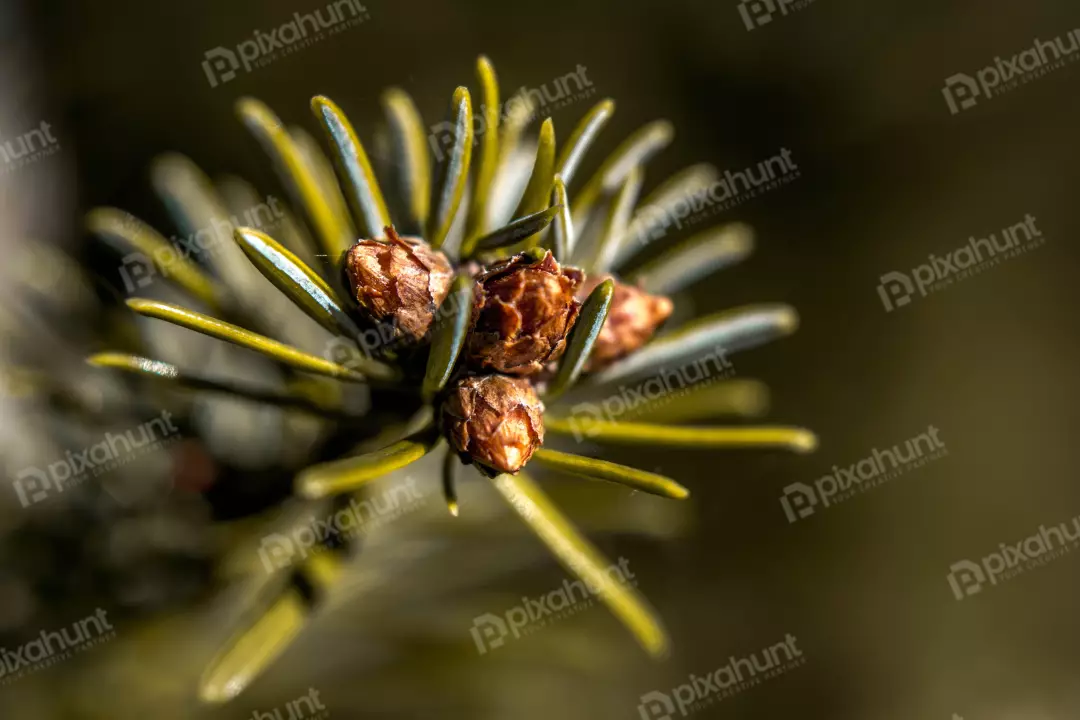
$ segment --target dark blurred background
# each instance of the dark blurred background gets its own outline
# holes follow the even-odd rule
[[[1080,566],[1075,551],[958,601],[946,580],[952,562],[978,558],[1080,514],[1077,335],[1070,317],[1077,304],[1077,212],[1080,64],[1071,63],[953,115],[941,92],[946,82],[1080,27],[1080,9],[1065,0],[1024,2],[823,0],[775,11],[773,21],[748,31],[737,2],[488,2],[364,1],[370,19],[346,31],[212,88],[202,67],[204,53],[316,8],[307,0],[196,0],[175,4],[109,0],[10,4],[5,15],[3,137],[48,119],[62,150],[5,180],[6,242],[49,242],[93,260],[78,215],[96,204],[116,205],[160,225],[166,216],[150,193],[147,164],[163,150],[183,151],[210,173],[238,172],[269,188],[274,182],[260,151],[235,118],[232,104],[244,94],[262,98],[287,121],[315,129],[307,103],[318,92],[336,99],[363,133],[380,118],[379,95],[390,84],[409,90],[428,124],[441,120],[453,86],[473,83],[473,63],[480,52],[493,59],[505,92],[537,86],[584,66],[598,94],[552,113],[563,135],[598,98],[613,96],[619,107],[601,142],[606,149],[647,120],[669,117],[677,127],[675,142],[649,165],[646,190],[678,169],[702,160],[736,172],[788,149],[801,171],[797,179],[700,222],[745,221],[757,229],[758,249],[749,262],[693,289],[682,301],[701,312],[762,300],[797,306],[803,323],[794,337],[736,358],[737,374],[766,380],[773,393],[772,420],[814,428],[822,442],[813,456],[620,449],[613,459],[669,474],[692,488],[693,529],[665,542],[623,535],[606,545],[609,555],[631,557],[642,589],[670,625],[675,651],[668,661],[654,665],[623,641],[627,667],[608,686],[548,684],[540,695],[516,698],[568,717],[595,693],[610,697],[599,717],[638,717],[641,694],[667,690],[794,634],[806,658],[803,666],[689,714],[699,718],[761,718],[1039,720],[1080,715],[1080,651],[1073,603],[1080,597]],[[936,426],[949,454],[857,497],[790,524],[778,500],[788,484],[807,483],[925,431]],[[876,291],[881,274],[911,268],[1023,220],[1035,216],[1046,244],[888,313]],[[348,666],[328,680],[319,666],[295,659],[230,718],[277,706],[317,686],[333,717],[362,716],[348,700]],[[102,716],[127,693],[150,693],[139,677],[100,687]],[[502,657],[492,654],[467,671],[478,683]],[[425,670],[420,667],[405,691],[424,694]],[[470,716],[447,705],[437,717]],[[501,717],[524,716],[507,700]],[[593,171],[603,154],[592,153],[584,170]],[[602,635],[619,632],[605,617]]]

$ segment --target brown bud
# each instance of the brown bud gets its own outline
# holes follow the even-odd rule
[[[400,238],[392,227],[385,227],[386,241],[370,239],[358,241],[348,252],[345,263],[352,290],[363,313],[373,322],[390,324],[396,337],[409,341],[417,341],[424,337],[430,328],[436,310],[448,293],[453,276],[452,267],[444,254],[416,238]]]
[[[596,340],[586,370],[596,371],[629,354],[641,347],[651,338],[657,329],[673,312],[673,303],[668,297],[651,295],[636,287],[616,280],[608,316]],[[601,283],[612,276],[608,275],[592,279],[581,288],[579,295],[584,298]]]
[[[476,277],[477,289],[467,350],[468,361],[473,367],[524,376],[539,372],[546,363],[558,358],[563,351],[566,337],[576,321],[581,306],[573,295],[584,279],[584,273],[576,268],[562,268],[549,251],[539,262],[524,252],[490,267]]]
[[[543,407],[529,380],[496,375],[465,377],[451,390],[443,406],[443,428],[450,442],[456,451],[469,460],[498,473],[515,473],[526,464],[536,449],[542,445],[544,436],[542,412]]]

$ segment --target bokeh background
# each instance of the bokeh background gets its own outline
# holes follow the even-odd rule
[[[1080,11],[1066,0],[1024,2],[815,0],[748,32],[735,2],[441,2],[367,0],[365,23],[213,88],[201,67],[204,53],[323,6],[301,0],[203,0],[166,4],[111,0],[7,3],[2,7],[0,138],[8,139],[46,120],[59,140],[60,152],[0,177],[0,240],[8,257],[34,246],[59,247],[106,278],[118,264],[81,230],[81,212],[108,203],[166,227],[166,214],[151,192],[146,168],[162,151],[181,150],[212,174],[240,173],[273,191],[270,168],[233,114],[237,97],[256,95],[289,121],[314,128],[307,101],[318,92],[336,99],[362,131],[379,121],[379,94],[390,84],[407,88],[431,125],[441,120],[453,86],[472,83],[476,54],[492,58],[504,88],[537,87],[584,65],[598,95],[553,111],[556,129],[565,133],[599,97],[616,97],[619,107],[602,140],[605,149],[649,119],[673,120],[677,140],[649,165],[645,189],[695,161],[738,171],[788,149],[800,169],[799,179],[707,219],[750,223],[759,237],[753,259],[680,297],[681,306],[703,312],[755,301],[791,302],[803,319],[799,334],[736,358],[737,373],[769,383],[774,420],[814,428],[822,442],[815,455],[621,449],[610,457],[676,477],[694,491],[684,517],[669,518],[650,500],[629,500],[636,514],[600,542],[610,557],[626,557],[672,633],[675,651],[667,662],[651,662],[602,608],[595,608],[494,653],[478,657],[468,633],[469,619],[518,596],[546,592],[565,577],[521,531],[442,546],[438,506],[406,534],[413,554],[397,558],[393,535],[375,548],[378,576],[349,596],[243,696],[227,708],[200,708],[191,687],[230,614],[228,597],[194,588],[122,617],[113,642],[0,689],[0,715],[7,717],[245,717],[279,708],[317,687],[332,717],[639,717],[640,695],[673,687],[794,634],[806,658],[803,666],[692,713],[695,718],[763,718],[1033,720],[1076,717],[1080,710],[1075,602],[1080,595],[1080,566],[1075,552],[958,602],[945,579],[953,562],[980,557],[1080,514],[1076,306],[1080,101],[1080,64],[1072,63],[953,116],[940,92],[946,80],[1080,27]],[[1046,245],[888,313],[875,290],[882,273],[908,269],[1029,215],[1037,217]],[[788,523],[779,500],[785,486],[817,478],[927,430],[937,426],[949,456],[796,523]],[[0,262],[7,319],[58,360],[50,372],[77,372],[87,335],[76,306],[54,318],[24,313],[22,266]],[[0,599],[5,628],[49,628],[15,578],[20,570],[50,564],[58,575],[80,576],[79,538],[41,558],[23,535],[8,534]],[[65,607],[67,622],[90,614],[102,594],[90,572],[83,583],[54,586],[47,601]],[[174,545],[190,547],[169,578],[203,578],[198,540],[176,523]],[[17,443],[21,421],[6,403],[4,439]],[[456,583],[442,578],[458,562]]]

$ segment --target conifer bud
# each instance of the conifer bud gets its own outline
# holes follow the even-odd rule
[[[363,314],[373,323],[389,325],[395,338],[411,342],[419,341],[426,335],[433,321],[435,312],[448,293],[454,271],[445,255],[418,238],[400,238],[392,227],[385,227],[386,239],[362,239],[348,251],[345,264],[352,291]]]
[[[526,464],[536,449],[542,445],[544,436],[542,404],[529,380],[498,375],[464,377],[450,392],[443,406],[443,427],[448,440],[465,462],[473,462],[494,473],[515,473]]]
[[[467,343],[467,359],[472,368],[522,376],[534,374],[562,354],[567,336],[576,321],[581,306],[574,295],[584,280],[584,273],[577,268],[561,267],[549,251],[540,261],[525,252],[496,264],[476,276],[476,296],[472,316],[472,325]]]
[[[649,294],[635,286],[615,280],[614,290],[608,316],[595,342],[586,369],[591,372],[599,370],[642,347],[654,334],[659,327],[673,312],[673,303],[668,297]],[[612,276],[607,275],[591,279],[579,290],[579,296],[585,298],[597,286]]]

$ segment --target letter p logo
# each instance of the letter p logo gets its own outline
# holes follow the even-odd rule
[[[877,290],[886,312],[891,312],[898,307],[909,304],[914,293],[914,287],[910,279],[906,274],[898,272],[891,272],[881,276]]]
[[[140,252],[126,254],[122,259],[122,263],[119,269],[126,291],[131,293],[150,284],[157,271],[151,260],[144,254]]]
[[[363,358],[359,349],[356,344],[343,337],[335,337],[327,343],[326,349],[324,353],[324,358],[334,363],[355,371],[360,365]]]
[[[970,76],[962,73],[946,78],[946,84],[942,91],[951,113],[955,115],[976,105],[981,92],[978,82]]]
[[[772,21],[773,17],[777,10],[775,0],[742,0],[738,6],[739,12],[748,31],[751,31]]]
[[[23,509],[47,498],[51,482],[49,476],[39,468],[27,468],[17,474],[13,484]]]
[[[211,88],[229,82],[236,77],[240,64],[236,56],[232,51],[222,47],[218,47],[206,52],[202,66]]]
[[[967,560],[963,560],[950,565],[950,573],[948,577],[948,581],[955,597],[958,601],[981,591],[986,579],[983,569],[977,564]]]
[[[443,121],[431,127],[428,138],[430,147],[437,162],[443,162],[445,158],[444,148],[449,148],[453,145],[455,134],[455,128],[454,124],[448,121]]]
[[[673,720],[673,716],[676,710],[673,702],[668,694],[657,691],[652,691],[642,696],[638,707],[641,720]]]
[[[574,438],[577,442],[581,442],[587,438],[593,438],[598,433],[598,424],[605,420],[605,413],[596,405],[590,402],[582,402],[572,407],[569,423],[571,425]]]
[[[295,554],[295,549],[290,539],[278,533],[274,533],[263,538],[258,553],[267,572],[271,573],[290,564]]]
[[[474,625],[470,630],[472,636],[480,655],[486,654],[489,650],[502,646],[505,642],[505,638],[509,633],[506,623],[498,616],[488,613],[474,618]]]
[[[799,519],[807,517],[815,512],[814,507],[818,502],[814,489],[802,483],[795,483],[784,488],[784,494],[781,498],[781,504],[790,524],[795,522]]]

